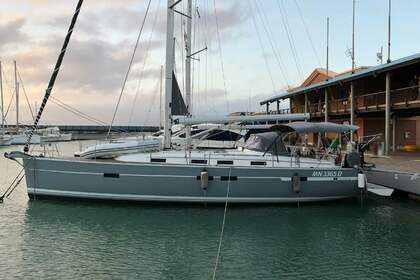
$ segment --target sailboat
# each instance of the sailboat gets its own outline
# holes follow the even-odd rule
[[[40,139],[41,143],[56,142],[62,142],[71,141],[72,139],[72,134],[70,133],[62,133],[59,128],[60,127],[53,126],[55,127],[49,127],[42,129],[38,129],[36,134],[40,135]]]
[[[19,126],[19,93],[20,85],[18,81],[17,74],[17,70],[16,61],[14,61],[14,65],[15,87],[15,94],[16,102],[15,100],[16,114],[16,125],[14,134],[11,135],[11,144],[16,145],[23,145],[27,143],[28,139],[30,140],[30,144],[40,144],[42,138],[38,135],[34,135],[29,139],[29,131],[26,129],[21,130]]]
[[[4,104],[3,88],[2,69],[2,64],[0,60],[0,99],[1,105],[0,103],[1,109],[1,119],[0,142],[0,146],[7,146],[11,144],[11,138],[10,136],[5,134],[5,123]]]
[[[191,150],[187,144],[185,150],[178,151],[171,149],[171,128],[174,123],[184,124],[188,128],[197,123],[215,123],[275,121],[293,121],[308,117],[301,115],[218,116],[203,118],[187,114],[182,117],[176,117],[174,113],[173,91],[174,67],[174,9],[180,1],[168,0],[167,7],[166,72],[164,113],[165,112],[163,150],[157,152],[128,154],[109,160],[48,157],[29,154],[27,149],[23,152],[12,152],[5,155],[9,159],[23,159],[28,194],[30,198],[65,198],[164,202],[203,203],[278,203],[334,200],[357,196],[360,192],[358,185],[358,153],[349,153],[344,164],[322,159],[303,159],[285,149],[282,140],[285,133],[304,131],[334,132],[353,131],[358,127],[329,124],[323,125],[306,124],[302,125],[272,125],[272,132],[251,136],[243,149],[210,151]],[[189,0],[188,13],[191,17],[191,0]],[[187,66],[186,74],[190,76],[190,70]],[[81,1],[79,1],[76,16],[80,7]],[[187,108],[189,108],[189,98],[187,98]],[[187,35],[191,38],[190,28]],[[46,99],[51,92],[47,91]]]

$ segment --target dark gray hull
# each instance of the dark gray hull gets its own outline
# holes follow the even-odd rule
[[[368,182],[378,185],[390,188],[413,194],[420,195],[420,178],[419,174],[409,173],[398,171],[387,170],[375,168],[365,171],[367,178]]]
[[[138,201],[187,202],[197,202],[218,203],[225,202],[229,185],[228,201],[232,203],[278,203],[333,200],[357,196],[359,192],[357,185],[357,170],[348,168],[333,168],[329,169],[307,168],[230,167],[171,164],[143,163],[125,163],[113,161],[103,161],[25,157],[24,162],[29,197],[39,198],[43,196],[62,198],[95,199]],[[201,186],[200,174],[203,170],[207,171],[210,179],[207,190],[203,190]],[[300,176],[300,183],[299,192],[292,188],[292,176]]]

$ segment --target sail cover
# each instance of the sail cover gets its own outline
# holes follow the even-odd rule
[[[293,122],[291,123],[271,126],[272,131],[285,132],[310,133],[329,133],[327,132],[336,133],[342,133],[350,131],[355,131],[360,127],[353,125],[349,125],[339,124],[328,122],[321,122],[317,123],[311,122]]]
[[[172,93],[171,114],[174,115],[187,115],[188,113],[187,108],[186,106],[179,87],[176,77],[174,73],[172,73]]]

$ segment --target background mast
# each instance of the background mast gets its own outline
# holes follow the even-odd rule
[[[171,112],[172,92],[173,79],[174,59],[174,0],[168,0],[167,15],[167,26],[166,30],[167,34],[166,41],[166,51],[165,88],[165,93],[164,126],[164,142],[163,148],[167,149],[171,148],[171,136],[172,116]]]
[[[191,45],[191,41],[192,35],[191,37],[192,19],[192,0],[188,0],[187,15],[187,34],[186,39],[187,37],[186,46],[186,75],[185,79],[186,83],[186,98],[187,116],[191,116]],[[190,151],[191,141],[191,126],[187,124],[186,129],[186,149]]]

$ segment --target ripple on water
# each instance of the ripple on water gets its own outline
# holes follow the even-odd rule
[[[138,279],[210,279],[213,271],[223,213],[223,208],[129,206],[110,204],[57,202],[51,201],[28,201],[23,186],[4,204],[0,205],[0,269],[3,278],[44,279],[113,279],[117,278]],[[398,199],[386,200],[369,199],[362,205],[356,200],[319,204],[304,204],[299,208],[295,205],[272,207],[233,207],[228,210],[219,268],[217,275],[220,279],[417,279],[420,274],[420,247],[418,235],[420,231],[420,204]],[[0,158],[0,181],[11,181],[13,174],[18,168]]]

